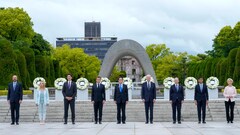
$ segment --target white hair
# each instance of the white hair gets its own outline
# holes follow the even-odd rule
[[[228,77],[227,81],[232,81],[233,83],[233,79],[229,78]]]

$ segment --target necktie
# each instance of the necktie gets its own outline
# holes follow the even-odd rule
[[[177,83],[176,85],[176,89],[178,93],[179,88]]]
[[[14,92],[16,88],[16,82],[14,82],[13,84]]]
[[[97,88],[99,88],[99,82],[97,85]]]
[[[150,85],[150,82],[148,82],[148,87],[149,91],[151,87]]]
[[[120,91],[122,94],[122,84],[120,84]]]
[[[71,85],[71,81],[69,81],[68,86],[70,90]]]

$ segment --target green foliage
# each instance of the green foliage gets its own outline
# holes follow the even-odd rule
[[[34,51],[35,55],[51,55],[52,49],[51,45],[44,39],[43,40],[43,36],[41,34],[35,33],[35,34],[32,40],[32,45],[29,47]]]
[[[10,41],[15,41],[19,40],[29,42],[27,43],[31,43],[31,40],[34,35],[33,27],[32,29],[33,24],[31,21],[31,19],[27,13],[21,8],[5,8],[7,9],[0,10],[0,30],[0,34],[3,38],[4,37]]]
[[[110,81],[113,82],[118,82],[119,77],[126,77],[126,72],[124,71],[120,71],[116,65],[113,69],[112,73],[109,78]]]

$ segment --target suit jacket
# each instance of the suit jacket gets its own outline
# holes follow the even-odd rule
[[[97,84],[94,84],[92,87],[91,101],[95,101],[94,102],[106,100],[105,95],[105,86],[102,84],[99,85],[99,87],[97,87]]]
[[[194,100],[201,101],[205,101],[209,99],[208,93],[208,89],[206,85],[207,84],[203,84],[203,89],[201,93],[200,86],[198,83],[195,87],[195,89]]]
[[[73,97],[71,98],[75,99],[77,93],[77,89],[76,84],[75,82],[71,81],[71,86],[69,89],[68,85],[68,81],[66,82],[65,82],[62,89],[62,93],[64,97],[64,99],[67,97]]]
[[[48,88],[45,88],[44,93],[44,105],[50,104],[49,103],[49,93]],[[40,103],[40,97],[41,91],[38,89],[36,93],[36,97],[35,102],[38,106]]]
[[[156,99],[156,88],[155,83],[151,82],[150,81],[151,85],[150,89],[148,89],[147,82],[144,82],[142,86],[141,93],[141,98],[145,100],[145,102],[153,101],[153,99]]]
[[[118,103],[126,103],[124,102],[128,101],[128,90],[127,85],[123,84],[122,83],[123,87],[123,91],[121,93],[120,90],[119,85],[118,83],[115,87],[114,96],[114,101],[116,101]]]
[[[18,82],[16,84],[15,91],[13,87],[13,83],[14,82],[8,84],[8,91],[7,100],[10,100],[10,102],[19,102],[19,100],[22,100],[23,95],[22,84]]]
[[[175,84],[170,87],[169,96],[170,96],[169,99],[174,102],[178,99],[179,100],[181,101],[184,100],[184,91],[183,86],[179,84],[179,86],[177,87],[179,87],[177,91],[176,87]]]

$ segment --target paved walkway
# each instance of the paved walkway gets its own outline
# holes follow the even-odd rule
[[[195,122],[183,122],[181,125],[177,124],[173,124],[168,122],[156,123],[147,125],[141,122],[129,122],[124,125],[118,125],[112,122],[106,122],[101,125],[96,125],[92,123],[77,123],[74,125],[71,124],[65,125],[61,123],[48,123],[45,125],[40,125],[37,123],[21,123],[18,126],[14,125],[13,126],[8,123],[0,123],[0,135],[76,135],[132,135],[240,135],[240,123],[227,124],[226,122],[209,122],[206,124],[198,124]]]

